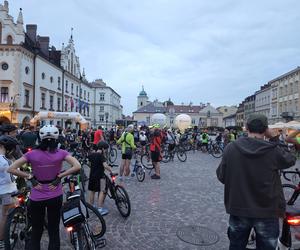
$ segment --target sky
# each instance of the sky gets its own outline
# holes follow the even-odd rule
[[[68,43],[72,26],[76,52],[80,59],[81,68],[85,67],[86,77],[90,81],[100,78],[120,94],[124,114],[128,115],[137,109],[137,97],[143,85],[150,99],[163,101],[170,98],[176,104],[191,102],[195,105],[209,102],[215,107],[223,105],[237,105],[267,82],[297,67],[300,63],[300,0],[294,0],[220,0],[216,1],[200,0],[74,0],[9,0],[10,14],[16,18],[21,7],[23,10],[24,24],[38,24],[38,35],[50,36],[50,43],[60,50],[62,43]]]

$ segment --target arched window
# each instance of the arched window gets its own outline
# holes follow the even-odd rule
[[[8,35],[7,38],[7,43],[8,45],[12,45],[13,44],[13,40],[11,35]]]
[[[0,45],[2,42],[2,23],[0,21]]]

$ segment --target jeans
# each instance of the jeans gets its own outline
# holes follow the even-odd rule
[[[48,250],[60,250],[60,236],[59,234],[60,214],[62,203],[62,195],[54,198],[46,200],[40,201],[34,201],[30,200],[29,213],[31,217],[32,227],[32,236],[30,245],[32,250],[40,250],[40,243],[44,228],[45,214],[46,208],[47,210],[48,231],[49,239],[49,243]]]
[[[255,219],[255,218],[241,217],[230,215],[228,231],[228,236],[230,243],[229,250],[245,250],[248,240],[249,235],[252,228],[254,228],[256,235],[256,250],[275,250],[276,248],[279,235],[279,219],[277,218]]]

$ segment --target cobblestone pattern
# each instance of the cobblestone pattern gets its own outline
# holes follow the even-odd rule
[[[125,187],[130,197],[132,207],[132,211],[130,217],[126,219],[122,218],[117,209],[113,201],[108,198],[105,202],[105,206],[109,209],[110,213],[105,216],[107,231],[104,237],[106,238],[107,244],[104,249],[118,250],[123,249],[129,250],[134,249],[184,249],[189,250],[198,249],[217,250],[228,249],[227,228],[228,216],[225,212],[223,201],[223,185],[217,181],[215,171],[221,159],[216,159],[209,155],[198,152],[189,152],[187,162],[181,163],[176,158],[173,162],[161,165],[161,180],[152,180],[147,172],[144,182],[140,183],[135,177],[125,181]],[[203,247],[190,244],[183,242],[176,236],[176,232],[181,226],[195,225],[206,227],[213,230],[218,233],[220,239],[215,245]],[[61,241],[62,249],[70,249],[69,240],[63,227],[61,229]],[[47,239],[45,234],[42,249],[46,249]]]

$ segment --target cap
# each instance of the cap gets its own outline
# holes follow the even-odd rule
[[[266,116],[262,114],[251,114],[247,120],[247,125],[260,126],[268,127],[268,120]]]

